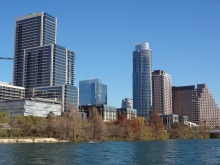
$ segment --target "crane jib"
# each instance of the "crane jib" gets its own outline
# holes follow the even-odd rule
[[[0,58],[0,59],[5,60],[13,60],[13,58],[1,57]]]

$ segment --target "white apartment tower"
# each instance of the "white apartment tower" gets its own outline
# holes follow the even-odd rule
[[[154,72],[152,72],[152,84],[153,102],[153,109],[155,109],[157,110],[159,114],[172,114],[172,85],[171,76],[164,71],[162,70],[154,70]]]
[[[126,99],[123,99],[121,104],[121,108],[128,108],[133,109],[133,99],[128,98],[124,98]]]

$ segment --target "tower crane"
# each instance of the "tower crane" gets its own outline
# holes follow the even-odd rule
[[[0,57],[0,60],[15,60],[13,58],[7,57]]]

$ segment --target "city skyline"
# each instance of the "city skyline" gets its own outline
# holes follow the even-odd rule
[[[58,18],[57,37],[58,44],[64,45],[70,49],[76,51],[76,79],[75,84],[77,85],[79,81],[90,77],[102,79],[108,86],[108,104],[120,107],[121,99],[126,98],[132,98],[132,56],[133,46],[138,43],[144,42],[148,42],[153,52],[152,70],[164,70],[172,76],[172,86],[182,86],[206,83],[219,106],[220,106],[220,98],[219,94],[220,90],[218,86],[220,79],[218,75],[219,66],[218,65],[220,51],[218,48],[220,35],[219,28],[220,11],[218,10],[220,6],[220,1],[214,1],[210,2],[204,1],[197,1],[185,3],[185,1],[173,2],[167,2],[159,1],[160,3],[149,1],[129,2],[124,5],[125,2],[97,2],[93,4],[88,1],[86,5],[82,2],[63,3],[59,2],[53,2],[53,7],[50,7],[50,1],[44,2],[38,2],[35,5],[23,2],[3,2],[1,6],[6,6],[0,12],[3,16],[4,26],[0,27],[1,35],[1,39],[0,43],[2,47],[0,51],[0,57],[13,57],[14,33],[14,23],[16,18],[34,12],[39,12],[44,11]],[[0,81],[7,82],[12,82],[12,71],[13,61],[0,60]],[[152,8],[145,11],[145,6],[150,6]],[[22,4],[22,10],[15,8]],[[137,8],[136,12],[131,12],[133,8]],[[84,10],[80,11],[83,7]]]

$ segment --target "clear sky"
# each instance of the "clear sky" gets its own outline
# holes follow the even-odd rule
[[[195,85],[201,83],[207,83],[220,108],[220,0],[162,0],[95,0],[91,1],[87,0],[16,0],[1,0],[0,9],[1,20],[0,29],[0,56],[13,57],[15,20],[17,17],[24,16],[30,13],[43,11],[56,17],[58,21],[57,28],[57,44],[76,52],[76,76],[75,85],[79,87],[79,81],[91,78],[100,78],[104,84],[108,85],[108,104],[120,107],[122,99],[126,97],[132,98],[132,54],[136,43],[149,42],[153,58],[153,70],[162,69],[172,76],[172,85],[176,86]],[[0,81],[7,82],[12,82],[12,61],[0,60]]]

